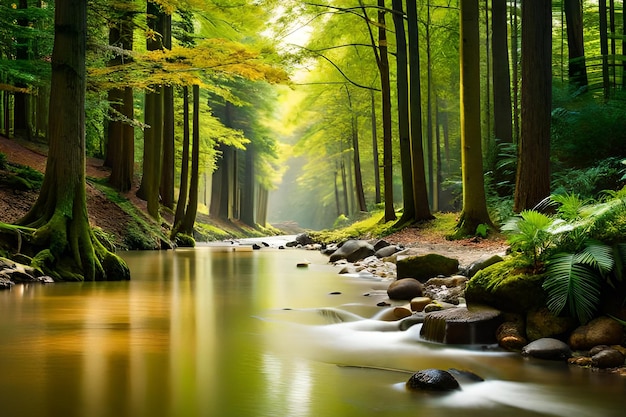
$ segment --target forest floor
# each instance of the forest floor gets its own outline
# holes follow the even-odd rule
[[[507,243],[502,236],[495,236],[488,239],[474,238],[461,240],[449,241],[440,233],[435,233],[425,225],[406,228],[384,238],[389,242],[415,248],[426,253],[438,253],[457,258],[463,266],[480,257],[506,252]],[[106,195],[94,186],[94,181],[108,177],[110,171],[103,166],[103,160],[88,157],[86,162],[87,188],[87,200],[88,212],[91,224],[100,228],[120,241],[127,232],[129,226],[135,219],[116,204],[108,199]],[[0,153],[5,154],[9,163],[25,165],[43,173],[45,169],[47,149],[44,145],[18,140],[10,139],[0,136]],[[11,190],[0,187],[0,222],[13,223],[25,215],[37,198],[38,191],[23,191]],[[146,213],[146,203],[135,196],[137,183],[134,189],[122,195],[138,208],[140,212]],[[301,231],[297,225],[272,225],[288,234],[295,234]],[[221,224],[203,217],[202,221],[210,222],[215,228],[242,230],[235,224]],[[164,211],[164,220],[171,222],[171,215]],[[146,214],[145,220],[150,221]]]

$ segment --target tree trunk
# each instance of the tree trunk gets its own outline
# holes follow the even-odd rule
[[[346,90],[348,97],[348,103],[350,108],[351,118],[351,133],[353,153],[353,165],[355,176],[355,190],[358,206],[358,210],[365,213],[367,210],[363,186],[363,182],[361,168],[359,144],[358,125],[358,119],[355,110],[354,111],[348,85],[346,86]]]
[[[86,80],[85,60],[86,38],[86,2],[82,0],[57,0],[55,4],[55,41],[52,56],[52,71],[50,105],[50,126],[49,149],[44,179],[38,199],[30,210],[19,223],[30,228],[35,228],[28,243],[34,248],[32,264],[58,280],[115,280],[128,279],[130,275],[127,266],[119,257],[107,251],[94,235],[89,224],[86,201],[85,158],[85,113],[84,109]]]
[[[137,196],[147,201],[147,211],[152,218],[159,220],[160,216],[159,212],[160,204],[159,194],[161,177],[163,142],[163,86],[152,86],[152,90],[145,93],[144,115],[145,123],[148,127],[144,128],[143,173]],[[163,34],[164,15],[159,5],[147,0],[147,19],[148,27],[158,33]],[[162,49],[163,45],[159,38],[154,39],[148,38],[146,44],[148,50]]]
[[[518,212],[533,208],[550,194],[550,143],[551,93],[551,0],[535,0],[522,3],[522,101],[521,105],[522,119],[522,129],[518,152],[518,164],[516,184],[514,210]]]
[[[433,218],[429,205],[423,146],[423,132],[422,125],[420,67],[419,52],[419,39],[418,20],[416,0],[407,0],[407,14],[409,77],[409,91],[410,127],[413,195],[414,200],[415,214],[414,220],[419,221],[428,220]]]
[[[599,15],[600,45],[602,60],[602,69],[603,91],[605,102],[610,98],[610,80],[609,71],[608,48],[608,28],[607,15],[606,0],[599,0]]]
[[[199,85],[194,85],[192,90],[193,92],[193,137],[192,152],[191,171],[189,191],[189,198],[184,217],[180,227],[180,232],[192,236],[197,212],[199,189],[199,159],[200,151],[199,100]]]
[[[586,86],[588,82],[585,59],[583,27],[583,17],[581,0],[564,0],[565,15],[566,19],[569,61],[568,69],[569,81],[575,88]]]
[[[380,169],[378,149],[377,124],[376,115],[376,109],[374,91],[370,89],[371,113],[372,144],[374,172],[375,198],[375,204],[380,204],[381,202],[380,173]]]
[[[30,102],[30,98],[28,94],[24,92],[16,92],[14,95],[14,103],[13,120],[14,136],[31,140],[30,121],[30,110],[29,106]],[[25,39],[18,39],[15,58],[25,62],[29,59],[28,48],[28,41]],[[18,5],[18,9],[28,9],[28,0],[19,0]],[[18,19],[18,24],[23,27],[28,27],[29,23],[28,19],[22,18],[24,19]],[[20,82],[16,84],[17,87],[26,88],[26,84]]]
[[[189,100],[188,87],[184,85],[183,90],[183,140],[182,153],[181,168],[179,192],[176,208],[174,221],[171,235],[173,239],[178,232],[184,216],[188,198],[189,178],[189,149],[190,145],[189,118]]]
[[[255,218],[254,213],[255,209],[254,198],[255,191],[254,170],[254,162],[255,156],[254,145],[250,143],[245,151],[244,160],[243,186],[242,190],[240,214],[240,220],[245,224],[254,227],[255,225]]]
[[[404,14],[402,0],[392,0],[393,20],[395,29],[396,47],[396,63],[397,71],[396,75],[398,126],[400,153],[403,199],[403,212],[401,217],[397,223],[399,227],[413,222],[415,218],[415,211],[413,191],[413,174],[411,158],[410,125],[409,127],[409,92],[408,69],[407,44],[404,23]]]
[[[385,203],[384,218],[385,221],[391,221],[396,219],[394,207],[393,186],[393,166],[392,143],[392,126],[391,103],[391,90],[389,69],[385,14],[385,0],[378,0],[379,9],[378,14],[379,57],[378,66],[381,79],[382,105],[383,137],[383,168],[384,190],[384,205]]]
[[[513,144],[513,136],[511,96],[511,86],[507,37],[507,0],[492,0],[492,40],[493,68],[492,72],[494,104],[494,135],[497,149],[503,144]],[[494,184],[497,192],[502,196],[506,193],[510,195],[510,189],[497,185],[506,183],[511,184],[515,181],[511,174],[509,179],[503,169],[498,167],[499,153],[498,151],[493,169],[494,175]]]
[[[460,3],[461,17],[460,25],[461,41],[460,47],[461,63],[460,79],[461,89],[461,142],[463,197],[463,207],[457,230],[456,237],[474,235],[477,227],[481,224],[492,225],[487,209],[484,186],[483,159],[481,146],[480,95],[479,13],[478,0],[465,0]]]
[[[166,207],[172,209],[174,206],[174,170],[175,149],[174,128],[174,89],[172,85],[163,86],[163,98],[164,102],[163,113],[163,144],[162,163],[160,189],[161,204]],[[172,46],[172,17],[168,14],[163,14],[163,48],[171,50]]]
[[[110,184],[116,189],[123,192],[129,191],[132,187],[134,172],[134,129],[131,123],[134,118],[133,90],[129,86],[122,89],[115,88],[109,91],[109,102],[112,110],[111,119],[108,124],[108,138],[105,165],[111,167],[111,174],[109,180]],[[109,27],[109,44],[120,47],[125,51],[133,50],[133,32],[130,14],[123,14],[117,25]],[[122,65],[129,62],[132,58],[119,55],[110,61],[108,65]]]
[[[513,78],[512,82],[513,90],[513,136],[515,144],[519,142],[520,133],[519,96],[519,88],[520,84],[519,77],[519,55],[518,51],[519,47],[519,27],[518,0],[514,0],[513,3],[511,17],[511,48],[512,70]]]
[[[502,143],[512,143],[513,139],[512,128],[511,84],[508,52],[507,35],[507,0],[492,0],[492,29],[493,33],[492,38],[493,70],[492,74],[493,78],[494,112],[494,131],[496,140]]]

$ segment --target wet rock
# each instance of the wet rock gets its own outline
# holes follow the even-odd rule
[[[375,256],[378,258],[385,258],[390,256],[402,250],[402,248],[395,246],[390,245],[379,249],[375,251]]]
[[[496,338],[499,345],[500,346],[508,350],[518,351],[528,344],[528,341],[524,335],[524,324],[521,319],[514,321],[508,321],[501,324],[497,330],[496,334]]]
[[[397,258],[397,278],[413,277],[421,282],[425,282],[430,278],[440,275],[452,275],[458,273],[459,261],[456,259],[450,258],[437,254],[432,254],[413,256],[400,257],[400,251]]]
[[[434,300],[434,301],[425,306],[423,311],[426,313],[445,310],[445,309],[456,308],[456,305],[437,300]]]
[[[393,308],[393,315],[398,319],[402,319],[411,316],[413,313],[410,308],[411,307],[403,306],[398,306]]]
[[[624,340],[625,335],[623,326],[615,320],[608,317],[599,317],[586,324],[575,329],[570,336],[569,343],[573,350],[588,350],[597,345],[620,345]]]
[[[426,305],[430,304],[432,302],[431,298],[427,297],[425,297],[419,296],[421,297],[416,297],[412,299],[411,298],[410,306],[412,311],[419,312],[423,311]]]
[[[10,289],[14,284],[8,276],[4,274],[0,273],[0,290],[3,290]]]
[[[465,276],[461,275],[455,275],[447,277],[438,277],[432,278],[426,281],[425,285],[431,285],[440,287],[444,286],[448,288],[462,286],[463,288],[469,279]]]
[[[354,262],[375,254],[374,249],[372,245],[366,241],[362,240],[353,240],[355,239],[346,241],[335,251],[330,256],[330,262],[335,262],[341,259],[345,259],[349,262]]]
[[[422,296],[423,292],[423,284],[417,280],[412,278],[406,278],[402,279],[398,279],[390,284],[387,290],[388,297],[393,300],[410,300],[416,297]]]
[[[377,241],[376,241],[373,245],[375,251],[378,251],[383,248],[390,246],[390,243],[384,240],[385,239],[381,239]]]
[[[499,262],[503,261],[502,257],[498,255],[494,255],[487,258],[482,258],[472,263],[466,268],[461,272],[466,276],[470,278],[474,276],[477,272],[487,267]]]
[[[613,368],[623,366],[625,360],[624,355],[617,350],[612,348],[608,348],[600,351],[592,356],[591,359],[592,366],[603,369],[609,368]]]
[[[557,338],[560,336],[570,332],[576,327],[576,321],[570,317],[556,317],[547,307],[543,307],[529,311],[526,317],[526,332],[527,336],[530,341],[537,340],[543,338]]]
[[[579,366],[584,367],[588,367],[592,365],[592,361],[590,357],[584,356],[579,356],[577,357],[573,357],[568,359],[568,363],[570,364]]]
[[[522,348],[522,355],[541,359],[554,360],[562,360],[567,359],[572,356],[572,352],[569,346],[565,343],[557,339],[551,338],[543,338],[532,342]]]
[[[479,271],[467,284],[465,290],[465,298],[469,304],[486,304],[505,312],[524,313],[530,310],[545,305],[545,292],[542,287],[544,277],[539,274],[533,275],[526,271],[518,259],[512,258],[492,265]]]
[[[414,373],[406,383],[407,389],[422,391],[437,391],[441,392],[459,390],[460,386],[458,382],[450,372],[438,369],[426,369]]]
[[[492,344],[496,343],[496,330],[502,322],[502,316],[501,312],[492,308],[480,306],[473,306],[472,308],[464,307],[458,307],[432,312],[427,314],[420,333],[421,337],[431,341],[449,344]]]

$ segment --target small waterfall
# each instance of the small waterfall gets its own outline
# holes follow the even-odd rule
[[[422,327],[420,331],[420,337],[425,340],[435,342],[441,343],[445,343],[446,332],[446,328],[447,324],[445,319],[433,316],[429,314],[425,318]]]

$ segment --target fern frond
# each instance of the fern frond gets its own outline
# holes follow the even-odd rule
[[[600,299],[600,282],[595,271],[577,262],[578,255],[569,253],[559,253],[552,256],[548,262],[546,272],[547,278],[542,284],[548,295],[547,307],[556,315],[560,314],[565,307],[569,307],[570,314],[578,319],[581,323],[585,323],[593,317]]]
[[[576,254],[575,261],[580,264],[587,265],[599,271],[602,276],[604,276],[612,271],[614,266],[613,250],[611,246],[598,242],[587,242],[586,246],[580,253]]]

